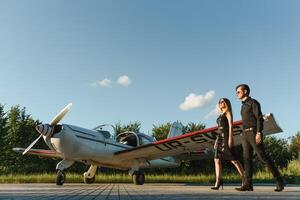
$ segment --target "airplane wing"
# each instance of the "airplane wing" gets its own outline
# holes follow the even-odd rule
[[[44,157],[50,157],[63,158],[63,156],[56,152],[52,150],[36,149],[30,149],[27,153],[27,154],[36,155]],[[13,151],[20,153],[23,153],[25,149],[26,148],[13,148]]]
[[[189,155],[199,152],[199,154],[203,154],[204,151],[213,149],[213,147],[218,131],[218,127],[214,127],[210,128],[197,131],[166,139],[143,145],[129,149],[124,150],[115,152],[115,156],[121,159],[131,160],[132,159],[142,159],[151,160],[170,156]],[[282,129],[278,125],[275,120],[273,114],[265,114],[264,117],[264,135],[267,135],[282,132]],[[233,128],[234,144],[237,145],[241,143],[239,135],[241,134],[242,130],[242,121],[237,121],[233,123]]]

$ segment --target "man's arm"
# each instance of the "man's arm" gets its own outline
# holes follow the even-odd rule
[[[257,132],[260,132],[262,135],[263,125],[263,115],[261,111],[261,107],[258,101],[254,100],[252,106],[252,111],[257,121]]]

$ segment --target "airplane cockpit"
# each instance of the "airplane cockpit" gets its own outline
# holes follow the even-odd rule
[[[93,130],[95,130],[104,136],[105,139],[111,139],[115,140],[115,129],[113,125],[109,124],[102,124],[104,125],[100,125],[94,128]],[[111,134],[112,133],[114,134]]]
[[[152,143],[154,140],[155,139],[150,136],[142,133],[137,133],[130,131],[126,131],[122,133],[120,133],[117,137],[117,141],[118,141],[122,144],[128,145],[134,147],[150,143]]]
[[[151,143],[156,140],[152,137],[143,133],[136,133],[132,131],[126,131],[121,133],[116,136],[115,136],[116,131],[114,126],[110,124],[102,124],[104,125],[100,125],[93,129],[103,135],[105,139],[110,139],[117,142],[134,147],[135,147],[146,144]]]

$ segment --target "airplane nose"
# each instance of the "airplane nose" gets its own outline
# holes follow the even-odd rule
[[[53,128],[48,124],[39,124],[41,125],[37,125],[36,128],[37,132],[38,132],[44,136],[48,136],[47,137],[52,135],[53,131]]]
[[[41,134],[43,131],[44,127],[41,123],[41,125],[37,125],[36,128],[37,132],[39,132]]]

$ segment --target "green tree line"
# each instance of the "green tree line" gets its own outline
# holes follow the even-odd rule
[[[31,173],[54,172],[56,164],[60,161],[58,159],[46,158],[30,155],[24,156],[11,150],[16,147],[27,147],[33,140],[39,136],[35,129],[36,125],[42,123],[38,120],[34,119],[30,115],[26,113],[26,108],[23,108],[18,105],[12,107],[6,111],[4,105],[0,104],[0,148],[1,152],[0,157],[0,174],[17,173]],[[300,153],[300,132],[298,132],[288,140],[284,139],[279,139],[272,136],[266,137],[264,141],[267,153],[274,160],[276,164],[282,168],[286,167],[291,160],[299,159]],[[209,174],[214,173],[214,166],[213,159],[205,159],[207,160],[187,161],[183,161],[180,167],[171,169],[150,169],[148,173],[171,173],[184,174],[205,173]],[[171,126],[171,123],[163,123],[165,124],[153,125],[152,133],[156,140],[161,140],[166,138]],[[140,121],[127,124],[123,124],[119,123],[115,124],[116,134],[126,131],[140,132],[141,125]],[[183,129],[184,133],[200,130],[205,128],[205,124],[200,123],[189,122]],[[87,167],[82,164],[78,163],[71,167],[68,171],[83,173]],[[43,140],[41,140],[33,147],[36,148],[48,149]],[[260,161],[255,157],[255,164],[256,170],[260,170],[264,167]],[[236,148],[239,155],[239,158],[242,158],[242,149],[240,146]],[[231,165],[225,165],[225,171],[234,171]],[[104,171],[115,172],[118,170],[104,169]]]

